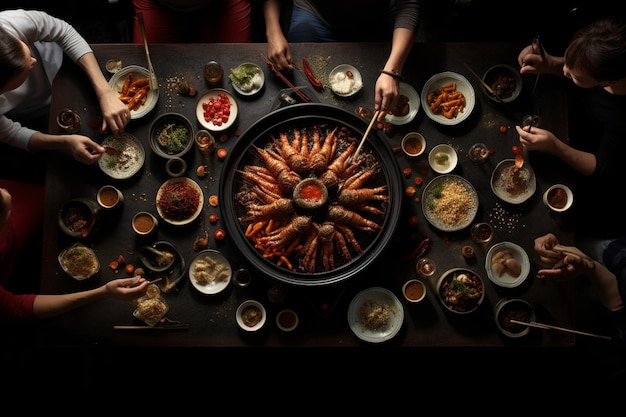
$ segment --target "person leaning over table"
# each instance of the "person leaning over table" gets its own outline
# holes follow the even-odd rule
[[[283,33],[280,20],[281,0],[264,0],[263,8],[268,46],[268,57],[278,70],[293,69],[295,64],[289,46],[289,42],[377,42],[391,40],[391,51],[375,84],[375,110],[382,110],[377,120],[382,121],[387,111],[393,107],[399,94],[399,82],[404,65],[413,45],[416,31],[419,23],[420,5],[418,0],[392,0],[382,1],[366,0],[334,1],[294,0],[287,37]]]
[[[252,41],[252,0],[133,0],[133,43],[143,43],[143,36],[137,13],[142,13],[147,41],[153,43],[185,43],[190,42],[219,43],[247,43]]]
[[[618,239],[611,241],[603,253],[602,262],[592,259],[575,246],[561,246],[555,234],[549,233],[534,239],[534,250],[540,256],[541,264],[546,267],[536,273],[545,279],[573,279],[580,275],[586,276],[590,281],[603,306],[609,311],[618,333],[617,336],[621,341],[626,342],[626,310],[623,305],[626,298],[626,239]]]
[[[621,203],[620,185],[626,178],[624,166],[626,150],[626,21],[620,16],[597,19],[574,34],[563,56],[554,56],[546,52],[544,56],[533,52],[532,46],[525,47],[518,56],[522,74],[544,74],[563,75],[572,80],[574,85],[568,85],[570,132],[569,142],[561,140],[546,128],[515,126],[522,144],[526,149],[552,153],[574,169],[574,190],[577,239],[596,238],[601,240],[626,236],[626,224]]]
[[[131,301],[143,295],[150,282],[141,277],[115,279],[97,288],[68,294],[43,295],[33,294],[16,294],[7,289],[9,278],[15,268],[15,259],[26,243],[42,227],[43,217],[43,184],[23,183],[15,181],[0,180],[0,321],[30,320],[47,318],[57,316],[92,302],[110,298]],[[15,276],[20,275],[19,270]],[[38,200],[33,198],[38,195]]]
[[[103,118],[100,128],[102,132],[110,131],[115,134],[123,132],[126,124],[130,121],[130,111],[108,84],[89,45],[70,24],[41,11],[20,9],[0,11],[0,142],[31,153],[39,151],[54,150],[66,152],[82,163],[90,164],[101,158],[104,148],[86,136],[78,134],[62,134],[56,135],[45,133],[50,107],[52,82],[62,63],[65,54],[85,72],[97,96]]]

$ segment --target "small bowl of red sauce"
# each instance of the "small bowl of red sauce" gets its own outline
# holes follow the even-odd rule
[[[415,157],[419,156],[423,154],[426,148],[426,141],[423,135],[419,133],[415,132],[410,132],[404,136],[401,143],[401,147],[405,154],[409,157]]]
[[[315,178],[306,178],[294,187],[293,196],[293,202],[300,207],[306,209],[316,209],[326,204],[328,197],[328,191],[325,185],[319,180]]]
[[[543,201],[546,206],[551,210],[555,212],[563,212],[568,210],[572,206],[573,202],[573,193],[570,188],[565,185],[561,184],[555,184],[547,189],[544,193],[543,197]]]

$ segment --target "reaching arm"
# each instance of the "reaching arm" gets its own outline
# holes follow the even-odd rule
[[[35,317],[39,319],[54,317],[96,301],[111,298],[130,301],[143,295],[150,282],[138,276],[130,278],[118,279],[111,281],[106,284],[94,289],[74,293],[55,295],[37,295],[33,306]]]

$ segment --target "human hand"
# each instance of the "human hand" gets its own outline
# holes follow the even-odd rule
[[[106,288],[109,294],[111,294],[114,298],[127,301],[131,301],[144,295],[150,282],[139,276],[128,278],[123,278],[112,280],[106,284]]]
[[[517,124],[515,127],[519,135],[520,142],[522,146],[529,150],[536,150],[545,152],[554,153],[557,151],[556,145],[559,140],[553,133],[545,129],[534,127],[524,126],[523,128]]]
[[[399,92],[399,82],[394,78],[386,74],[381,74],[378,78],[375,87],[375,97],[374,110],[380,110],[380,112],[377,120],[382,122],[389,110],[393,109],[397,101]]]
[[[90,165],[99,159],[105,151],[104,147],[85,136],[76,134],[74,135],[68,135],[66,142],[69,152],[73,157],[76,160],[85,164]]]
[[[268,45],[267,54],[269,59],[279,71],[288,69],[290,70],[294,68],[294,64],[289,45],[285,37],[281,34],[280,36],[276,36],[271,40],[268,39]]]
[[[103,118],[100,130],[103,133],[109,131],[114,134],[118,134],[123,133],[125,126],[131,121],[130,111],[125,103],[122,102],[114,91],[110,90],[99,96],[99,100]]]

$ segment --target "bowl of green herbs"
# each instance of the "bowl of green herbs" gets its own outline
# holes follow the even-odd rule
[[[183,156],[194,146],[194,131],[191,123],[189,119],[180,113],[170,112],[159,115],[152,123],[149,130],[149,143],[152,150],[158,155],[164,158],[169,159]]]

